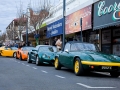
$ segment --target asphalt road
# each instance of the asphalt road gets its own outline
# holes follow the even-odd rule
[[[94,72],[87,74],[84,76],[75,76],[72,70],[66,69],[67,68],[62,68],[62,70],[55,70],[54,67],[49,65],[37,66],[33,63],[34,64],[30,64],[25,61],[15,60],[17,59],[6,57],[0,57],[0,90],[90,90],[120,90],[120,77],[118,78],[111,78],[109,74],[107,73],[102,73]]]

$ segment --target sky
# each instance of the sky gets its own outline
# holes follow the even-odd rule
[[[21,3],[22,3],[24,11],[25,10],[26,10],[29,3],[30,3],[30,1],[32,6],[34,2],[35,5],[36,2],[35,1],[39,2],[38,1],[40,0],[0,0],[0,31],[3,31],[1,32],[0,33],[5,32],[6,28],[12,21],[13,20],[16,18],[17,18],[17,9],[19,8],[20,4]],[[51,3],[57,4],[59,3],[57,2],[61,0],[49,0],[53,2]]]

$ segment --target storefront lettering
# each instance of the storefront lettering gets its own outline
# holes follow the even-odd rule
[[[58,30],[55,30],[51,32],[51,35],[57,34],[58,32]]]
[[[110,5],[109,7],[105,7],[105,1],[100,1],[98,5],[98,16],[100,16],[111,13],[112,11],[113,13],[113,19],[115,20],[119,20],[120,18],[120,17],[116,17],[116,14],[120,12],[120,1],[119,3],[115,2],[114,5]]]
[[[62,26],[62,23],[56,23],[58,24],[54,24],[49,27],[47,27],[48,32],[49,31],[53,29],[58,28]]]

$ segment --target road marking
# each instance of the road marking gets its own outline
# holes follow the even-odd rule
[[[42,72],[47,73],[49,72],[42,70],[41,69]]]
[[[110,88],[108,89],[113,88],[117,88],[115,87],[92,87],[81,83],[77,83],[77,84],[86,88],[99,88],[97,89],[102,88]]]
[[[26,65],[24,63],[21,64]]]
[[[31,65],[25,65],[29,67]]]
[[[34,67],[33,67],[33,69],[38,69]]]
[[[62,78],[66,78],[58,75],[54,75],[57,77]]]

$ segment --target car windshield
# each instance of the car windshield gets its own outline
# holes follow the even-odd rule
[[[74,43],[72,44],[71,45],[71,51],[99,51],[97,47],[98,46],[93,45],[95,44],[83,43]]]
[[[40,47],[39,51],[52,52],[57,52],[57,48],[55,47],[41,46],[43,47]]]
[[[11,47],[12,50],[17,50],[19,48],[15,47]]]
[[[25,51],[29,51],[35,48],[33,47],[23,47],[22,50]]]

